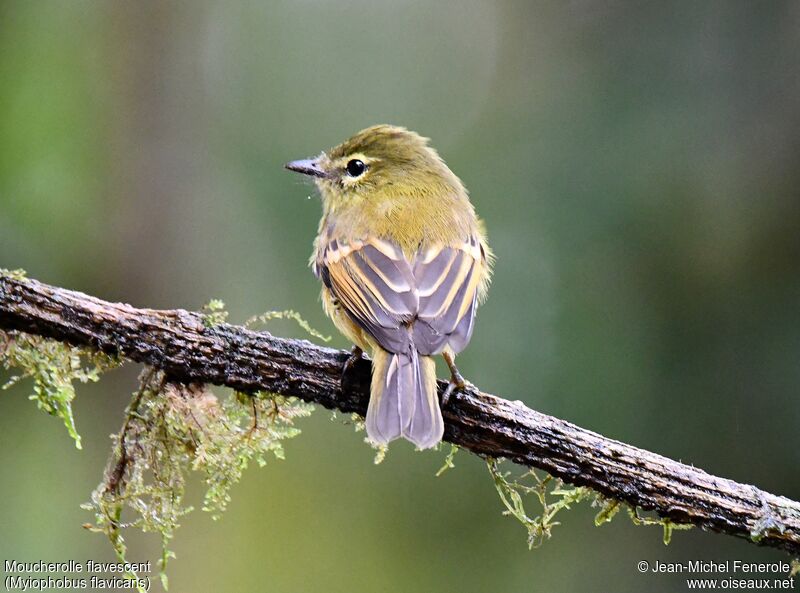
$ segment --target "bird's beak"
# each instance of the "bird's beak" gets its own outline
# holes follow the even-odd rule
[[[285,168],[292,171],[315,177],[323,178],[327,176],[326,172],[321,167],[317,159],[304,159],[290,162],[285,164]]]

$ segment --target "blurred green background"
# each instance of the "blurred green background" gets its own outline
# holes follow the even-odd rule
[[[227,302],[234,323],[262,311],[294,308],[325,333],[336,333],[319,308],[317,283],[306,265],[320,210],[312,187],[281,168],[285,161],[318,153],[367,125],[388,121],[426,134],[470,190],[498,257],[493,288],[460,367],[479,386],[607,435],[795,499],[800,497],[800,190],[800,5],[796,2],[322,2],[29,2],[0,2],[0,267],[25,269],[37,279],[141,306],[198,308],[214,296]],[[221,522],[198,511],[185,518],[173,546],[178,555],[170,570],[172,591],[584,591],[685,590],[680,576],[638,574],[637,560],[732,559],[778,561],[782,554],[701,531],[678,532],[666,548],[657,528],[633,527],[623,515],[601,529],[592,526],[593,509],[573,509],[543,548],[527,551],[524,529],[502,511],[483,462],[463,452],[456,456],[456,468],[436,479],[445,452],[414,453],[406,443],[396,444],[379,467],[359,434],[319,409],[287,447],[287,460],[247,472]],[[98,482],[138,370],[131,366],[79,391],[75,408],[85,450],[77,452],[58,419],[46,417],[25,399],[27,384],[0,394],[0,559],[113,559],[107,541],[80,528],[92,516],[78,508]],[[157,559],[157,541],[133,536],[130,559]],[[274,333],[301,336],[296,326],[275,324]]]

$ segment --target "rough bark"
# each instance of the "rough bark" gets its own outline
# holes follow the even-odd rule
[[[22,280],[0,275],[0,329],[23,331],[80,346],[87,346],[165,370],[174,380],[224,385],[244,391],[268,390],[347,412],[365,413],[368,399],[370,363],[362,359],[341,376],[348,352],[322,347],[304,340],[285,339],[227,324],[207,328],[202,315],[182,310],[154,310],[107,302],[84,294],[43,284],[29,279]],[[446,440],[479,455],[507,459],[522,465],[539,468],[572,484],[586,486],[613,498],[672,520],[752,540],[751,531],[762,532],[758,544],[779,548],[796,555],[800,553],[800,503],[730,480],[603,436],[524,406],[471,388],[453,394],[443,410]]]

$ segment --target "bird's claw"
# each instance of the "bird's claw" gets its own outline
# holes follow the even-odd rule
[[[363,351],[359,346],[354,346],[351,351],[350,355],[344,363],[342,369],[341,377],[340,381],[343,389],[346,377],[358,361],[362,358]]]
[[[447,387],[442,395],[441,402],[442,407],[446,406],[451,395],[458,390],[465,390],[467,383],[461,374],[457,370],[452,373],[450,380]]]
[[[467,384],[467,383],[459,371],[455,363],[454,356],[450,353],[444,351],[443,357],[451,373],[451,377],[447,387],[442,396],[441,405],[442,407],[446,406],[451,395],[457,390],[464,390]]]

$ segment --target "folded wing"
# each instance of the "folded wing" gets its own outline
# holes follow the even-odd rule
[[[479,291],[486,265],[484,253],[475,237],[458,246],[434,246],[417,255],[413,269],[419,297],[419,306],[413,330],[414,342],[420,353],[426,355],[441,353],[448,345],[455,354],[464,349],[471,338]]]
[[[456,354],[467,345],[472,333],[479,289],[485,272],[485,255],[476,236],[459,246],[435,246],[422,250],[410,262],[397,246],[377,238],[341,244],[333,239],[321,250],[315,264],[315,271],[342,304],[350,316],[373,337],[382,348],[393,353],[407,352],[412,343],[421,355],[440,354],[448,345]]]

